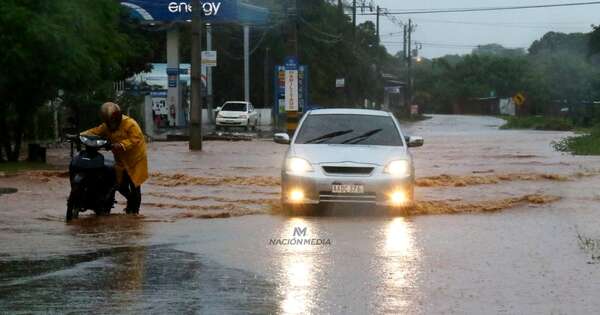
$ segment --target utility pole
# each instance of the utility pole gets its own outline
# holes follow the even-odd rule
[[[405,23],[403,26],[403,53],[404,63],[407,68],[408,68],[408,61],[407,46],[408,48],[407,41],[407,35],[408,27]],[[404,105],[407,106],[408,102],[408,79],[405,84],[404,91]]]
[[[210,123],[214,123],[213,109],[214,107],[213,91],[212,76],[212,67],[207,67],[206,70],[207,96],[206,94],[207,108],[207,113]],[[207,39],[206,48],[207,52],[212,50],[212,27],[210,23],[206,23],[206,35]]]
[[[201,91],[202,87],[201,74],[201,52],[202,30],[201,18],[202,14],[201,5],[201,0],[193,0],[192,20],[191,57],[191,107],[189,133],[189,149],[192,151],[202,151],[202,104]]]
[[[250,102],[250,54],[249,50],[250,40],[250,27],[248,24],[244,24],[243,28],[244,44],[244,99],[246,102]]]
[[[356,24],[357,26],[356,19],[356,11],[357,9],[356,0],[353,0],[352,11],[353,29],[353,36],[355,39],[356,29]]]
[[[379,32],[380,26],[380,8],[378,5],[376,8],[376,28],[377,42],[379,45],[380,41],[380,30]]]
[[[288,21],[287,43],[286,48],[287,56],[292,56],[298,59],[298,50],[297,27],[297,4],[296,0],[288,0],[287,15]],[[300,116],[298,110],[294,111],[286,111],[286,130],[291,138],[294,133]]]
[[[412,35],[411,35],[413,31],[412,19],[409,19],[408,32],[408,38],[407,42],[408,48],[408,104],[406,105],[410,106],[412,102],[412,69]]]
[[[297,12],[297,7],[296,0],[288,0],[287,15],[288,20],[287,35],[287,39],[286,52],[288,56],[298,56],[297,24],[296,16]]]
[[[269,101],[269,72],[270,74],[269,68],[270,70],[269,54],[270,50],[268,46],[265,49],[264,56],[263,83],[263,95],[264,99],[263,100],[264,104],[262,104],[266,107],[268,107],[270,102]]]

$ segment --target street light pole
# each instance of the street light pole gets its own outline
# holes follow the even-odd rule
[[[201,74],[201,52],[202,30],[201,17],[202,13],[201,0],[193,0],[192,12],[191,65],[191,106],[189,132],[189,149],[192,151],[202,151],[202,104],[201,91],[202,87]]]
[[[208,121],[212,124],[214,121],[213,110],[214,106],[212,76],[212,67],[206,67],[206,81],[207,89],[206,87],[207,94],[206,96]],[[206,35],[207,39],[206,48],[207,51],[213,51],[212,44],[212,26],[209,22],[206,25]]]

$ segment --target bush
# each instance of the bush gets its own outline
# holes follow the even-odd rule
[[[600,123],[592,129],[591,133],[581,136],[568,137],[556,142],[553,142],[552,144],[555,150],[563,152],[569,152],[575,155],[600,155]]]

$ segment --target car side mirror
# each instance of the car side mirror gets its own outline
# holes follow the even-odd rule
[[[222,107],[220,106],[216,108],[215,111],[216,112],[217,112],[221,111]]]
[[[288,134],[286,133],[278,133],[274,134],[274,142],[281,144],[290,144],[290,139]]]
[[[424,142],[424,140],[422,137],[416,136],[409,136],[406,142],[408,147],[419,147],[423,146]]]

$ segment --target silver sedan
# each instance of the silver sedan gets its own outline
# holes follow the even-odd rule
[[[405,137],[398,122],[390,112],[356,109],[321,109],[307,112],[302,119],[292,139],[286,133],[279,133],[274,136],[275,143],[290,144],[285,156],[281,174],[282,182],[282,203],[285,209],[297,210],[306,205],[317,205],[329,203],[356,203],[398,208],[410,208],[414,202],[414,167],[408,147],[415,147],[423,145],[423,139],[419,137]]]

